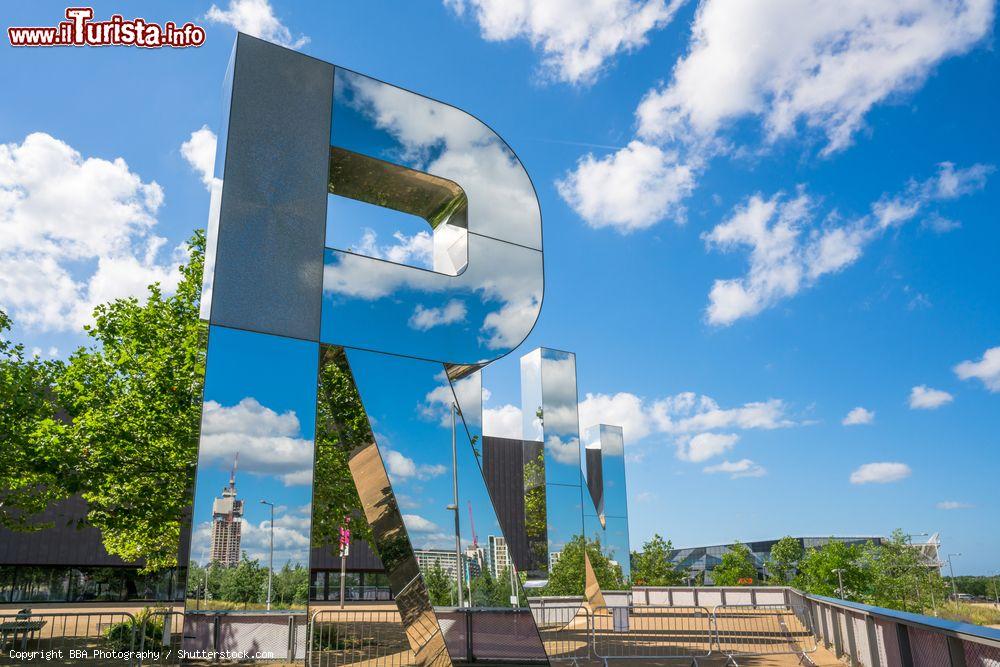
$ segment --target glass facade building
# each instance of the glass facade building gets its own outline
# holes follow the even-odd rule
[[[676,549],[670,552],[669,558],[677,569],[688,574],[692,580],[699,580],[703,575],[705,584],[712,584],[711,572],[721,561],[722,556],[734,545],[724,544],[711,546]],[[858,536],[838,537],[796,537],[804,551],[813,548],[818,548],[832,541],[843,542],[849,544],[864,544],[868,542],[881,545],[883,538],[878,536]],[[779,539],[766,540],[742,543],[749,548],[753,556],[755,564],[761,576],[764,576],[771,549]]]

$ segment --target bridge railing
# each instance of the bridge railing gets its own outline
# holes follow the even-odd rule
[[[948,621],[925,615],[897,611],[823,596],[806,595],[818,640],[838,657],[851,659],[851,664],[867,667],[923,666],[960,667],[992,667],[1000,664],[1000,630],[972,624]]]

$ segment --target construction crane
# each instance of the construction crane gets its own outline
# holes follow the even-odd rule
[[[470,527],[472,535],[472,547],[478,550],[478,541],[477,536],[475,530],[473,512],[471,504],[471,501],[468,501],[468,508],[470,520]]]

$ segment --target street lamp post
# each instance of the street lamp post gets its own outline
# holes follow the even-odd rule
[[[464,598],[462,578],[462,561],[460,527],[457,464],[457,439],[456,435],[457,421],[457,415],[460,414],[458,406],[452,402],[451,409],[452,447],[453,467],[453,504],[447,506],[446,509],[454,511],[455,527],[456,578],[458,608],[464,608]]]
[[[270,533],[269,556],[268,580],[266,608],[269,612],[271,608],[272,592],[273,558],[273,540],[274,504],[261,498],[260,503],[269,506],[270,512],[270,516],[269,529]]]
[[[963,555],[960,553],[953,554],[948,554],[947,558],[948,560],[954,600],[957,604],[958,598],[957,589],[953,567],[952,560],[952,556],[960,557]]]
[[[843,586],[842,575],[844,571],[842,568],[837,568],[832,571],[837,574],[839,583],[838,592],[840,599],[844,599],[844,590]]]
[[[993,578],[994,590],[995,598],[997,607],[1000,608],[1000,590],[998,590],[997,581],[997,576],[1000,575],[1000,572],[996,573]]]

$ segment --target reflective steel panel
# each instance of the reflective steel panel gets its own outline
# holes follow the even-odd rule
[[[533,189],[521,164],[502,140],[478,120],[454,108],[364,76],[337,67],[331,138],[329,188],[331,202],[324,276],[322,338],[324,342],[465,365],[481,365],[510,351],[526,337],[539,314],[543,285],[539,211]],[[426,229],[408,235],[383,214],[390,226],[380,231],[355,203],[364,202],[426,220]],[[356,202],[344,207],[343,200]]]
[[[211,361],[207,371],[193,514],[187,610],[212,609],[264,609],[268,606],[266,578],[272,562],[276,573],[287,566],[289,582],[297,573],[307,581],[308,573],[316,395],[315,382],[319,351],[316,343],[212,326],[209,332],[208,356]],[[272,584],[271,609],[306,609],[305,591],[289,592]]]
[[[418,664],[449,664],[443,636],[438,625],[405,525],[407,515],[402,513],[386,470],[402,471],[404,478],[410,472],[394,452],[388,449],[380,454],[348,357],[343,348],[324,346],[319,376],[316,475],[318,484],[314,500],[314,516],[318,532],[326,527],[326,539],[313,541],[318,546],[332,546],[334,530],[344,524],[344,515],[351,516],[350,526],[355,538],[366,539],[379,555],[398,606],[411,647],[417,655]],[[355,359],[362,367],[367,359]]]
[[[219,325],[310,340],[318,340],[322,281],[333,66],[240,33],[233,60],[231,99],[225,146],[224,181],[217,232],[210,236],[209,247],[214,247],[210,322]]]
[[[451,181],[459,185],[468,197],[468,232],[538,250],[542,250],[540,214],[533,188],[525,170],[505,142],[485,124],[462,110],[342,68],[337,68],[331,145]]]
[[[597,501],[589,505],[585,504],[585,522],[588,539],[599,539],[606,554],[620,566],[626,579],[630,576],[630,558],[629,553],[627,497],[625,470],[623,434],[620,426],[601,424],[587,428],[584,438],[587,466],[588,487],[595,493],[595,487],[599,487]]]
[[[525,446],[524,458],[526,507],[525,512],[529,548],[535,559],[529,576],[541,579],[546,578],[550,564],[568,541],[583,534],[582,482],[577,400],[575,354],[540,347],[521,358],[522,415]],[[543,545],[541,525],[546,527]],[[544,525],[540,520],[544,512]]]

